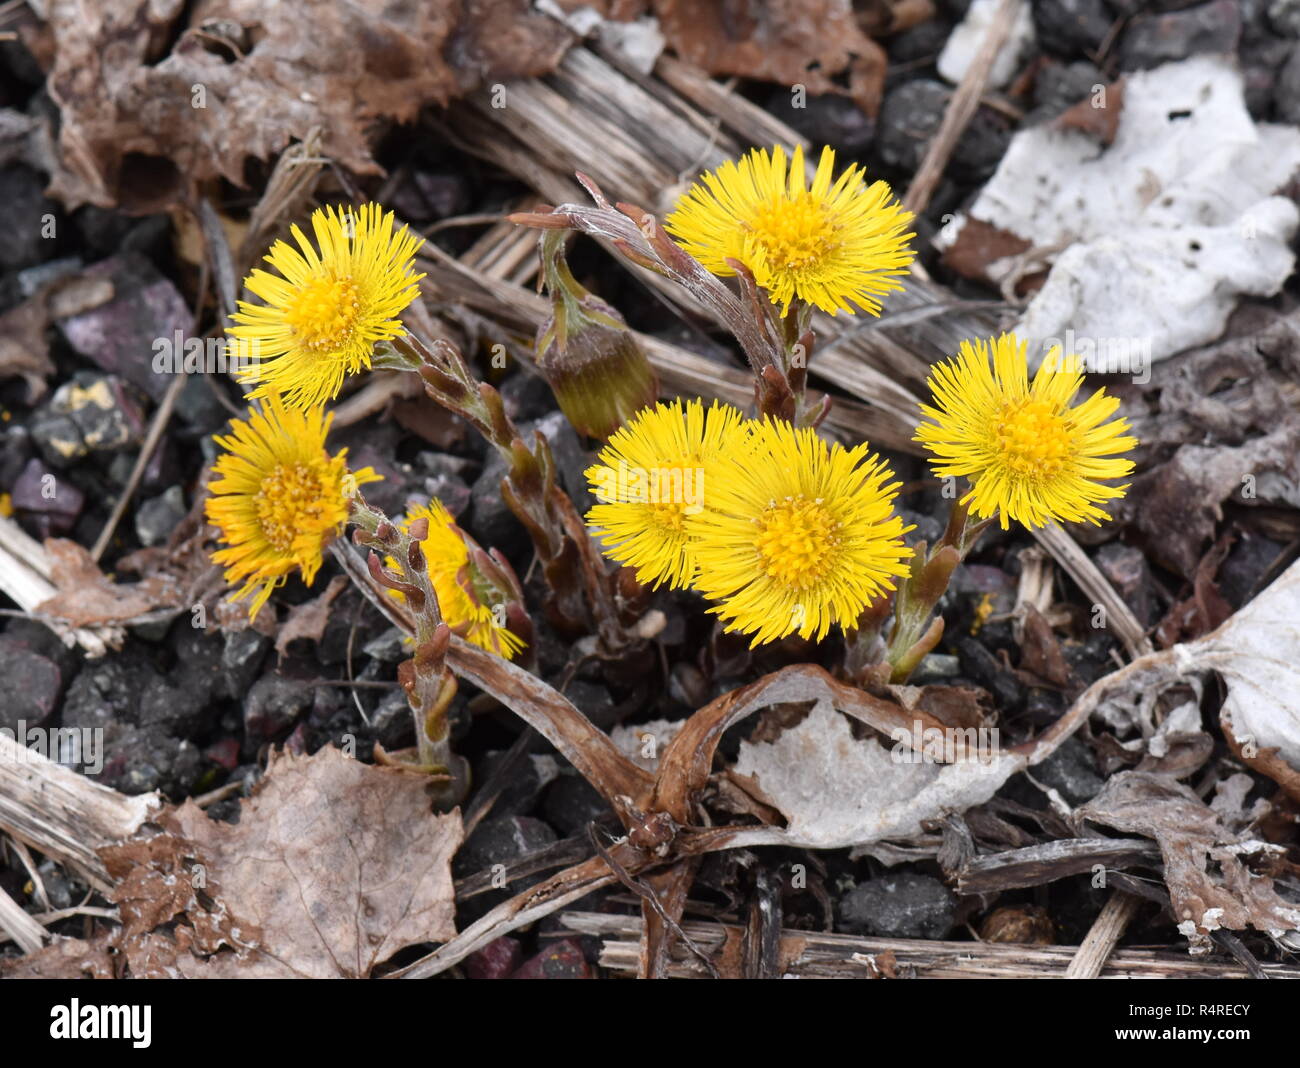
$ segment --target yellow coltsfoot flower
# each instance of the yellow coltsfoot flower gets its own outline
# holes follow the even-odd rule
[[[476,568],[470,558],[470,547],[478,548],[477,544],[455,524],[455,520],[440,500],[432,498],[427,506],[419,506],[409,511],[403,525],[409,534],[412,524],[421,519],[428,520],[428,533],[420,543],[443,621],[456,633],[472,644],[510,660],[527,644],[505,625],[505,600],[516,596],[512,591],[500,589],[491,579]],[[396,562],[390,560],[389,567],[396,569]]]
[[[325,546],[342,531],[348,512],[348,500],[358,486],[381,479],[371,468],[348,472],[345,449],[330,457],[324,446],[332,416],[319,409],[304,411],[288,408],[278,396],[267,397],[262,412],[251,412],[247,419],[234,421],[230,435],[214,438],[224,452],[215,463],[210,497],[205,506],[208,521],[218,528],[224,547],[213,554],[213,561],[224,566],[229,585],[243,584],[231,599],[238,600],[253,594],[249,616],[255,617],[276,587],[297,569],[309,586],[315,579]]]
[[[833,623],[852,630],[863,610],[894,587],[893,578],[906,575],[912,550],[900,539],[907,529],[892,509],[898,485],[890,469],[863,444],[851,449],[826,443],[810,428],[796,429],[781,421],[754,424],[749,455],[725,455],[705,468],[710,490],[706,507],[687,521],[688,532],[695,536],[696,589],[721,603],[710,610],[727,622],[727,630],[754,635],[751,647],[797,633],[804,638],[824,638]]]
[[[336,398],[346,376],[370,367],[374,346],[404,332],[398,316],[417,297],[419,276],[412,271],[413,256],[424,240],[404,227],[394,234],[394,215],[371,203],[356,209],[317,209],[312,216],[315,246],[296,225],[291,229],[297,248],[278,240],[265,259],[280,275],[257,269],[246,278],[246,287],[266,303],[259,305],[241,301],[229,332],[232,355],[239,360],[241,381],[259,383],[252,397],[282,394],[292,407],[312,407]]]
[[[834,151],[824,147],[812,183],[807,185],[803,148],[796,148],[789,162],[781,146],[770,151],[755,149],[738,161],[729,161],[694,184],[665,221],[665,228],[712,273],[724,276],[736,273],[725,261],[732,259],[746,267],[784,313],[796,298],[834,315],[841,309],[852,314],[859,309],[878,316],[882,294],[902,287],[896,279],[905,274],[915,255],[907,243],[916,235],[906,230],[914,215],[895,201],[889,186],[882,180],[866,185],[861,168],[854,164],[833,181]]]
[[[967,476],[973,487],[963,500],[979,518],[997,514],[1004,530],[1011,519],[1033,528],[1056,520],[1098,522],[1110,517],[1097,503],[1122,497],[1128,487],[1103,485],[1101,481],[1126,477],[1133,472],[1133,462],[1119,455],[1138,446],[1125,419],[1109,420],[1121,402],[1099,389],[1079,405],[1071,405],[1084,380],[1076,358],[1063,359],[1057,349],[1047,356],[1030,384],[1026,355],[1027,345],[1011,333],[988,341],[963,341],[957,359],[934,366],[929,382],[935,405],[922,405],[922,413],[931,421],[920,424],[915,438],[937,458],[931,467],[940,476]]]
[[[596,530],[606,556],[635,569],[637,581],[656,587],[665,582],[673,589],[688,586],[695,575],[695,562],[685,520],[703,508],[706,490],[705,465],[717,456],[744,453],[748,436],[747,423],[739,409],[715,402],[707,410],[698,399],[685,404],[680,399],[645,409],[610,437],[598,460],[585,474],[599,503],[587,513],[587,523]]]

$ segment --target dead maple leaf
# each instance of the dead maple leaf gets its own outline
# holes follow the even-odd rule
[[[236,825],[213,821],[192,800],[157,817],[158,830],[105,849],[101,854],[117,885],[110,896],[120,909],[121,927],[74,946],[59,941],[22,961],[23,974],[73,977],[105,974],[105,953],[112,948],[133,977],[197,977],[362,978],[405,946],[454,937],[454,893],[449,864],[464,835],[460,814],[433,815],[425,780],[400,771],[366,765],[328,747],[311,756],[275,756]]]
[[[353,172],[377,173],[368,142],[383,122],[411,122],[425,105],[445,103],[480,84],[549,72],[569,45],[572,35],[557,22],[532,11],[526,0],[432,0],[414,5],[378,0],[314,3],[309,8],[251,0],[205,0],[192,9],[178,0],[140,0],[88,5],[75,0],[54,0],[46,6],[55,59],[46,84],[61,109],[60,164],[50,190],[71,208],[87,202],[153,212],[182,199],[190,186],[220,176],[242,187],[246,158],[265,159],[319,128],[324,152]]]

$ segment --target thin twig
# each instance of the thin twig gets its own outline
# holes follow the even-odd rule
[[[110,516],[91,550],[92,559],[98,562],[109,544],[143,477],[146,468],[170,420],[177,399],[189,375],[182,372],[175,376],[152,420],[147,437],[140,450],[126,486],[116,503]]]
[[[940,126],[926,153],[903,199],[904,205],[918,214],[924,211],[937,188],[946,166],[962,135],[977,110],[996,57],[1008,38],[1019,7],[1020,0],[1002,0],[981,43],[950,101]]]
[[[1100,975],[1108,959],[1135,914],[1140,903],[1140,899],[1121,890],[1115,890],[1105,904],[1066,970],[1064,979],[1095,979]]]

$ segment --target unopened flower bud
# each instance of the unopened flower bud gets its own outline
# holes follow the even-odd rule
[[[552,305],[552,313],[539,329],[536,339],[536,358],[540,372],[550,386],[564,414],[579,432],[603,441],[641,409],[654,404],[658,395],[657,376],[618,311],[582,287],[574,278],[564,257],[564,232],[547,230],[541,239],[543,275]]]

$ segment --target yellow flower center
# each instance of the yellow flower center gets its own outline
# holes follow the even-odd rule
[[[995,432],[996,442],[995,447],[1004,465],[1017,475],[1046,478],[1058,474],[1073,451],[1072,436],[1068,425],[1055,405],[1045,401],[1026,398],[1004,404]]]
[[[285,312],[285,317],[301,347],[317,351],[336,350],[342,347],[352,338],[359,315],[358,287],[350,278],[325,276],[313,279],[300,287]]]
[[[800,494],[771,504],[756,520],[759,530],[756,541],[762,568],[769,576],[790,587],[804,589],[818,582],[832,565],[839,542],[838,531],[839,525],[820,498],[811,501]]]
[[[299,463],[292,466],[279,465],[263,479],[255,499],[258,522],[265,539],[278,553],[287,554],[291,552],[295,538],[309,521],[318,519],[324,507],[329,490],[319,465]]]
[[[684,505],[676,503],[652,503],[650,507],[654,525],[677,534],[684,532]]]
[[[748,223],[748,228],[767,255],[769,266],[775,270],[795,270],[815,265],[838,248],[837,229],[821,199],[805,192],[793,198],[779,197],[758,208]]]

